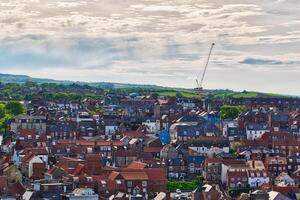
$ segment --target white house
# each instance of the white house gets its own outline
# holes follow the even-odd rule
[[[278,175],[275,179],[275,184],[278,185],[295,185],[295,182],[293,178],[288,175],[288,173],[282,172],[282,173]]]
[[[109,124],[105,124],[105,135],[113,135],[119,130],[119,126],[116,124],[111,123]]]
[[[148,133],[155,134],[159,133],[160,129],[160,121],[156,119],[149,119],[145,120],[144,122],[141,122],[143,123],[141,124],[145,126]]]
[[[73,200],[97,200],[99,199],[99,195],[95,193],[93,189],[87,188],[78,188],[76,189],[71,193],[67,195],[68,199]]]
[[[247,171],[248,177],[248,183],[251,188],[255,188],[259,187],[265,183],[269,183],[270,181],[270,179],[267,174],[267,173],[263,170],[252,169]]]
[[[253,140],[261,138],[261,137],[264,133],[269,132],[269,129],[267,125],[265,124],[250,124],[246,126],[246,131],[247,139],[249,140]]]
[[[197,152],[197,154],[206,156],[210,157],[214,157],[212,156],[217,155],[223,153],[229,153],[229,146],[227,147],[216,147],[210,146],[212,147],[200,146],[202,147],[197,146],[199,147],[187,147],[191,150],[195,152]]]

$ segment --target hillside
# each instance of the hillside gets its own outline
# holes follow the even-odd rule
[[[29,81],[38,83],[39,84],[48,83],[52,83],[66,85],[74,84],[83,85],[88,85],[94,87],[98,87],[110,89],[114,89],[119,90],[125,92],[139,92],[145,94],[156,94],[162,96],[173,96],[191,98],[195,98],[200,97],[198,93],[192,89],[173,88],[154,85],[127,84],[121,83],[99,82],[84,82],[78,81],[60,80],[37,78],[35,78],[25,75],[1,74],[0,75],[0,82],[5,83],[11,83],[24,84]],[[206,90],[204,96],[211,98],[217,98],[221,99],[228,98],[254,98],[261,97],[265,98],[278,97],[289,97],[289,96],[277,94],[264,93],[249,91],[238,92],[230,90]]]

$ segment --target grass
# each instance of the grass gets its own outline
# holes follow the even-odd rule
[[[199,96],[196,92],[179,91],[163,91],[161,92],[157,92],[158,95],[163,96],[173,97],[179,95],[186,98],[195,98]]]
[[[178,189],[182,191],[190,191],[195,190],[198,186],[203,184],[203,177],[201,176],[199,176],[194,179],[195,180],[189,181],[168,181],[167,184],[167,190],[171,192],[173,192],[177,190]]]
[[[288,96],[278,94],[268,93],[263,93],[251,91],[247,91],[237,92],[230,90],[212,90],[214,91],[209,91],[209,94],[207,94],[213,98],[223,99],[230,98],[256,98],[260,97],[264,98],[277,97],[286,97]]]

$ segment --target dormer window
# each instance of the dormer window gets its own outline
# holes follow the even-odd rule
[[[77,183],[79,182],[79,177],[73,177],[73,181]]]
[[[92,182],[93,180],[93,178],[91,177],[85,177],[87,178],[87,182]]]

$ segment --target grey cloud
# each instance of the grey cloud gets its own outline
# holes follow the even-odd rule
[[[243,60],[238,63],[252,65],[279,65],[288,64],[292,64],[295,62],[289,61],[291,62],[286,62],[278,60],[263,59],[255,58],[247,58]]]

